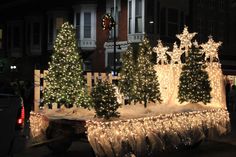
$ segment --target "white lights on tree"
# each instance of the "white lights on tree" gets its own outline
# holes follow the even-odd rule
[[[212,37],[212,36],[207,37],[209,38],[207,43],[199,45],[203,48],[203,52],[205,52],[205,59],[206,61],[209,57],[210,61],[210,62],[214,62],[213,61],[215,57],[219,62],[218,53],[218,49],[220,45],[221,47],[222,42],[215,42]]]
[[[181,63],[181,56],[183,53],[184,52],[180,49],[179,48],[177,44],[176,45],[176,41],[173,46],[173,48],[172,52],[170,51],[167,52],[167,53],[171,58],[171,62],[172,64],[179,63],[177,64]]]
[[[192,46],[192,42],[191,41],[196,34],[197,34],[196,32],[192,33],[190,33],[188,32],[188,28],[189,27],[185,26],[183,31],[182,34],[177,34],[176,36],[180,41],[180,49],[184,49],[185,50],[185,54],[186,58],[188,55],[188,51],[191,46]]]
[[[157,47],[154,47],[153,50],[157,55],[157,63],[163,64],[168,63],[166,53],[169,48],[170,47],[164,47],[161,41],[162,40],[158,40],[158,42]]]

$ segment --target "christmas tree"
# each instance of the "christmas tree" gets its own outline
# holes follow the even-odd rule
[[[62,25],[62,26],[59,32],[55,41],[51,62],[49,62],[49,67],[47,76],[45,77],[46,85],[43,95],[44,97],[44,103],[47,105],[51,105],[55,103],[60,106],[64,104],[67,107],[71,107],[75,104],[79,106],[88,107],[90,104],[91,100],[87,94],[84,88],[84,79],[82,73],[82,62],[77,45],[74,27],[67,22]]]
[[[134,77],[135,78],[134,85],[134,93],[135,97],[134,98],[135,102],[137,102],[144,103],[144,107],[147,107],[147,103],[150,101],[155,102],[156,100],[160,102],[161,102],[161,94],[159,88],[159,84],[155,69],[154,68],[154,63],[151,62],[152,56],[152,52],[151,47],[149,43],[149,40],[145,37],[140,45],[139,52],[136,65]]]
[[[135,65],[133,54],[133,49],[130,45],[127,50],[122,55],[122,65],[120,74],[119,87],[120,91],[124,94],[124,96],[129,99],[126,100],[128,100],[128,104],[130,104],[133,99],[134,90],[133,92],[134,85],[134,81]]]
[[[115,95],[115,88],[107,81],[105,81],[97,80],[97,84],[93,87],[93,89],[91,93],[93,99],[95,112],[97,117],[102,118],[108,119],[112,117],[118,117],[120,113],[116,112],[120,105],[117,101],[117,97]]]
[[[194,47],[190,49],[189,50],[189,55],[186,61],[186,64],[183,65],[181,74],[180,75],[180,81],[178,93],[178,98],[180,103],[187,102],[195,103],[202,102],[205,104],[210,103],[211,99],[211,97],[210,93],[212,89],[210,85],[209,77],[207,71],[205,70],[206,68],[205,62],[203,56],[200,52],[199,48],[194,48]]]

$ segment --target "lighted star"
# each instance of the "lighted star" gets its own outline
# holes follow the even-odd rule
[[[197,33],[193,32],[195,33],[190,33],[188,32],[188,28],[189,27],[185,26],[183,31],[182,34],[177,34],[176,36],[180,41],[180,49],[184,49],[187,56],[187,54],[189,49],[192,45],[192,42],[191,41],[193,38]]]
[[[176,41],[173,46],[173,48],[172,52],[170,51],[167,52],[167,53],[171,58],[171,63],[174,64],[177,62],[178,64],[181,63],[181,56],[183,53],[183,52],[179,47],[178,49],[178,44],[177,46]]]
[[[215,57],[216,58],[219,60],[218,55],[218,49],[220,45],[221,47],[222,42],[215,42],[212,38],[212,36],[207,37],[209,38],[207,43],[199,45],[203,48],[203,50],[205,53],[205,60],[209,58],[210,58],[211,63]]]
[[[169,48],[168,47],[164,47],[161,41],[162,40],[158,40],[158,42],[157,47],[154,47],[153,50],[157,55],[157,63],[161,62],[160,63],[162,64],[167,63],[167,58],[166,53]]]

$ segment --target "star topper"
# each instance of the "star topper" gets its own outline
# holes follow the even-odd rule
[[[167,52],[167,53],[171,58],[171,63],[174,64],[177,62],[179,64],[181,61],[181,56],[183,53],[183,52],[178,46],[176,43],[176,41],[173,46],[173,48],[172,52],[170,51]]]
[[[184,48],[186,56],[188,56],[188,54],[187,54],[189,49],[192,45],[192,42],[191,41],[196,34],[197,34],[196,32],[192,33],[190,33],[188,32],[188,28],[189,27],[185,26],[183,31],[182,34],[177,34],[176,36],[180,41],[180,49],[183,49]]]
[[[221,47],[222,42],[215,42],[212,37],[213,36],[208,36],[208,40],[207,43],[199,45],[203,48],[203,52],[205,52],[205,60],[209,58],[210,58],[210,62],[212,62],[214,58],[217,58],[219,61],[218,54],[218,49],[220,45]]]
[[[166,53],[169,48],[170,47],[164,47],[161,41],[162,40],[158,40],[158,42],[157,47],[154,47],[153,50],[156,54],[157,52],[157,63],[161,62],[160,63],[162,64],[167,63],[167,58]]]

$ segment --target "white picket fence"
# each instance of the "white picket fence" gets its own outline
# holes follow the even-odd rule
[[[46,70],[34,70],[34,111],[37,112],[39,111],[39,107],[41,102],[42,102],[42,94],[44,89],[46,85],[44,78],[47,75],[48,71]],[[109,74],[105,73],[93,72],[87,72],[86,75],[84,75],[86,82],[86,84],[88,88],[88,92],[90,93],[92,88],[95,83],[96,85],[97,78],[103,80],[107,80],[111,83],[115,80],[119,80],[119,75],[117,76],[113,76],[110,72]]]

